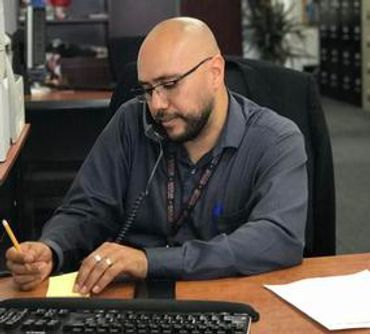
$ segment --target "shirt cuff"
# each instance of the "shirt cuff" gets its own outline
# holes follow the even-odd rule
[[[159,247],[155,248],[144,248],[148,261],[148,278],[162,278],[181,279],[183,272],[183,251],[184,251],[182,247]]]
[[[63,265],[64,259],[63,251],[62,250],[60,246],[55,242],[51,240],[47,239],[40,239],[39,241],[44,243],[45,244],[50,247],[53,253],[53,260],[56,260],[57,263],[53,263],[53,273],[58,273],[60,272]]]

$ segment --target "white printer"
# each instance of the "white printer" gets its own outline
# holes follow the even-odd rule
[[[6,49],[5,26],[4,7],[3,0],[0,0],[0,163],[6,160],[7,153],[10,146],[10,131],[9,108],[9,95],[7,78],[6,73]]]
[[[6,41],[6,57],[5,61],[6,65],[6,76],[8,83],[9,109],[9,127],[11,142],[14,143],[16,142],[24,126],[25,122],[24,90],[23,77],[19,75],[14,74],[12,67],[11,39],[8,39],[8,44]]]
[[[11,40],[5,33],[5,27],[4,4],[3,0],[0,0],[0,162],[5,161],[11,142],[15,143],[19,136],[24,126],[25,120],[24,93],[22,76],[15,75],[12,68],[12,55]]]

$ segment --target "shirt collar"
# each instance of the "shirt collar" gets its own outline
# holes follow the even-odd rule
[[[219,154],[223,149],[228,148],[238,148],[242,140],[245,130],[246,117],[243,111],[241,105],[237,101],[233,95],[228,91],[229,101],[226,121],[224,127],[222,131],[219,139],[213,151],[215,155]]]

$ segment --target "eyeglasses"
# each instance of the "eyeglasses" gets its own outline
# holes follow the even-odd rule
[[[159,83],[147,88],[143,87],[138,87],[131,90],[132,93],[135,94],[139,102],[149,102],[153,96],[153,92],[156,90],[158,94],[161,94],[168,98],[170,93],[177,87],[180,81],[194,72],[202,65],[213,58],[213,56],[205,59],[183,74],[179,76],[174,79],[162,82]]]

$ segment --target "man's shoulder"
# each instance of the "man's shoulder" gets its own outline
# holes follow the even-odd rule
[[[117,110],[101,133],[101,137],[106,138],[110,138],[114,136],[121,138],[121,140],[129,142],[133,142],[140,138],[143,132],[142,117],[142,105],[134,99],[126,102],[121,105]]]
[[[143,105],[136,100],[136,98],[134,98],[123,103],[117,110],[114,116],[120,119],[128,121],[132,121],[137,119],[142,115]]]
[[[277,112],[271,109],[258,104],[251,100],[245,97],[235,93],[233,93],[233,96],[241,107],[241,109],[246,119],[246,126],[248,130],[253,130],[258,132],[267,133],[272,136],[277,137],[284,135],[295,134],[302,134],[295,122],[281,115]]]
[[[141,103],[137,102],[135,98],[122,104],[117,110],[113,116],[110,122],[114,127],[118,127],[120,132],[129,133],[133,132],[137,133],[143,132],[141,131],[142,123],[142,113],[143,107]]]

